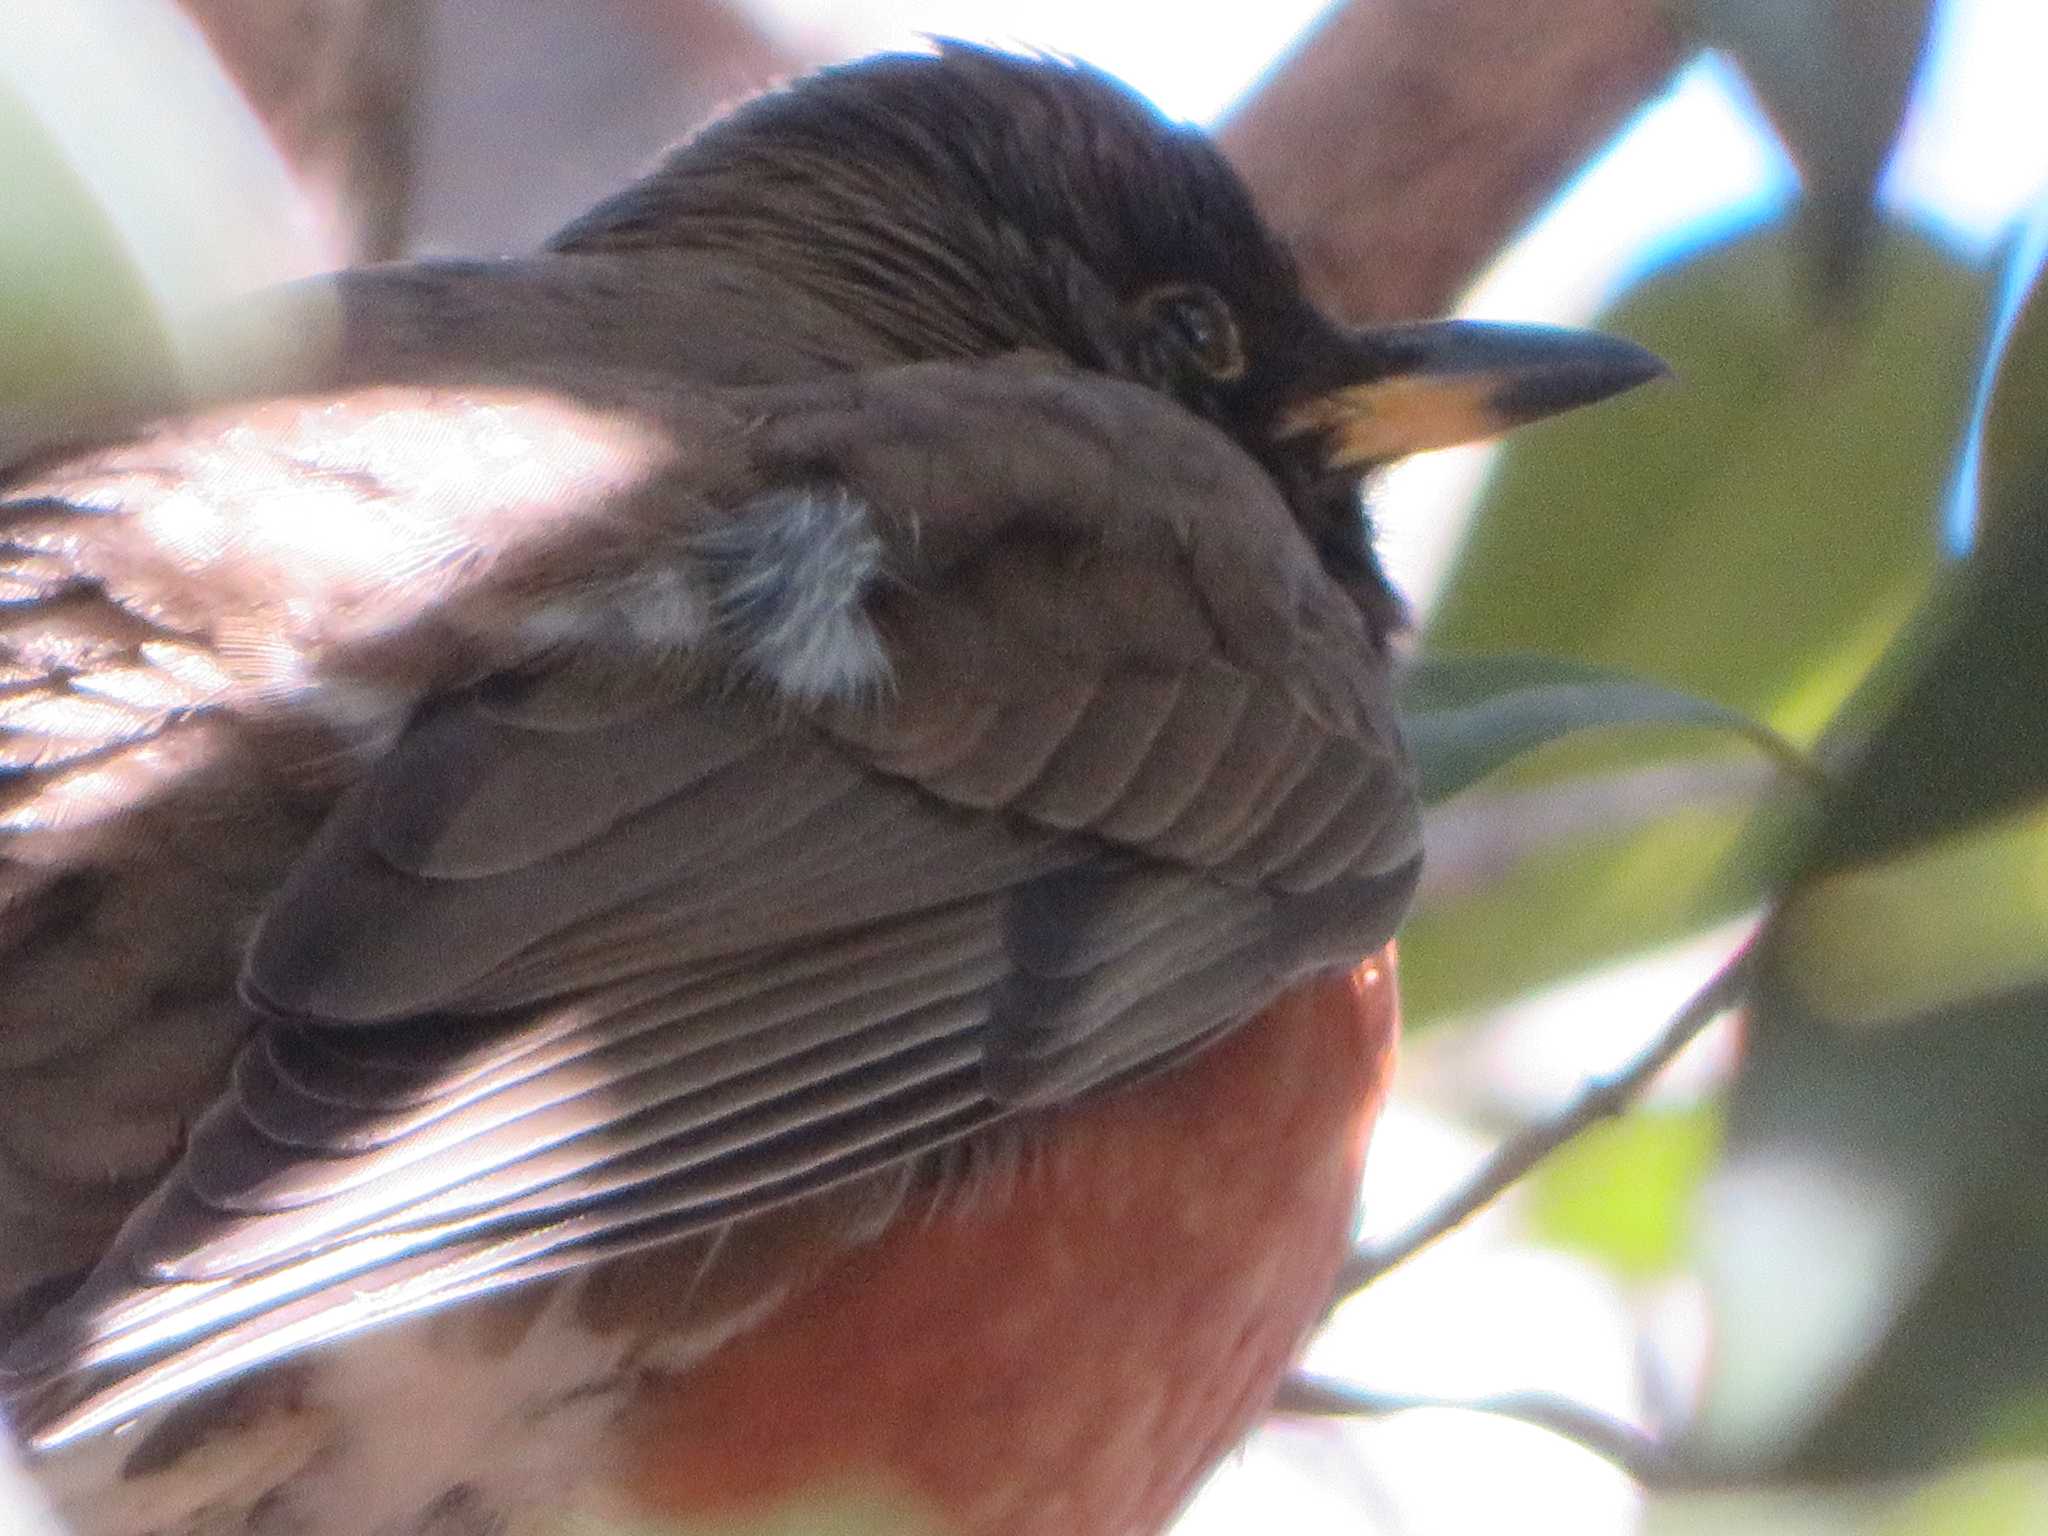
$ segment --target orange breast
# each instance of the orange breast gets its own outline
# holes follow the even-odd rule
[[[692,1370],[650,1386],[636,1408],[637,1465],[626,1492],[649,1513],[733,1522],[759,1518],[830,1489],[888,1496],[967,1536],[1125,1536],[1157,1530],[1257,1419],[1324,1302],[1346,1243],[1365,1141],[1389,1075],[1398,1022],[1385,957],[1352,975],[1323,978],[1290,992],[1244,1030],[1172,1071],[1049,1119],[1041,1163],[1008,1200],[898,1223],[877,1245],[850,1253],[802,1296]]]

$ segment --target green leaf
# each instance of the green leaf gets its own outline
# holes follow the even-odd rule
[[[1534,749],[1586,730],[1648,724],[1695,726],[1732,733],[1758,745],[1789,770],[1807,776],[1812,770],[1803,753],[1778,733],[1738,712],[1684,691],[1589,663],[1529,655],[1456,655],[1424,651],[1405,666],[1398,680],[1406,734],[1417,764],[1424,804],[1436,804]]]
[[[1863,863],[2000,818],[2021,815],[2048,793],[2048,602],[2048,471],[2030,495],[2007,489],[1994,517],[1988,511],[1977,549],[1943,577],[1919,620],[1905,630],[1884,665],[1886,706],[1880,715],[1859,702],[1851,729],[1837,730],[1828,754],[1839,764],[1812,863],[1821,872]]]
[[[215,380],[211,339],[194,323],[206,309],[233,295],[321,267],[307,215],[265,134],[189,19],[167,0],[130,0],[118,7],[18,0],[7,11],[5,48],[0,48],[0,185],[6,188],[7,218],[0,226],[0,464],[53,437],[76,436],[139,411],[163,408]],[[227,370],[267,358],[285,338],[244,335]]]
[[[1835,352],[1816,356],[1794,309],[1787,234],[1776,228],[1747,236],[1652,277],[1598,324],[1649,345],[1672,363],[1677,382],[1523,431],[1512,438],[1424,634],[1425,650],[1550,654],[1614,666],[1717,700],[1803,741],[1816,736],[1924,593],[1941,553],[1938,507],[1964,426],[1990,310],[1990,281],[1909,232],[1889,232],[1878,255],[1876,309],[1866,334]]]
[[[1742,1474],[1876,1475],[1966,1455],[2032,1421],[2048,1388],[2048,1338],[2037,1322],[2048,1289],[2048,1138],[2041,1133],[2048,1086],[2048,678],[2048,455],[2021,434],[1995,455],[1979,542],[1944,584],[1895,665],[1890,709],[1861,731],[1825,800],[1809,863],[1766,931],[1749,1013],[1751,1049],[1730,1098],[1730,1158],[1751,1182],[1749,1202],[1731,1202],[1718,1224],[1717,1256],[1765,1273],[1760,1285],[1727,1274],[1715,1285],[1718,1349],[1701,1435],[1704,1456]],[[1755,1224],[1772,1181],[1808,1192],[1808,1218],[1772,1235]],[[1786,1313],[1799,1288],[1841,1294],[1786,1341]],[[1866,1241],[1815,1251],[1830,1226],[1864,1231]],[[2016,347],[2048,347],[2048,330],[2032,324],[2015,331]],[[2027,376],[2035,360],[2015,350],[2005,364]]]
[[[1651,1498],[1643,1514],[1642,1536],[1922,1536],[2031,1536],[2048,1529],[2048,1462],[1999,1459],[1974,1463],[1904,1489],[1893,1479],[1848,1488],[1669,1494]]]
[[[1876,188],[1897,136],[1930,29],[1933,0],[1691,0],[1705,39],[1735,56],[1802,175],[1804,193],[1800,215],[1822,308],[1833,309],[1854,296],[1865,274],[1877,227]]]
[[[1975,547],[1936,590],[1926,618],[1906,631],[1887,670],[1897,677],[1887,711],[1841,754],[1845,760],[1827,796],[1804,879],[1778,916],[1774,949],[1778,972],[1808,1008],[1836,1020],[1884,1021],[1932,1011],[1945,1003],[2008,991],[2048,976],[2048,701],[2048,420],[2034,414],[2035,391],[2048,381],[2048,305],[2037,290],[2000,360],[1988,418],[1982,524]]]
[[[2006,515],[2006,500],[2048,477],[2048,327],[2048,265],[2031,274],[2020,272],[2022,280],[2031,277],[2031,286],[2007,329],[2001,354],[1992,360],[1993,386],[1985,416],[1979,485],[1983,522],[1995,528]],[[2023,245],[2017,259],[2048,262],[2048,202],[2035,213],[2034,246]]]
[[[2048,1462],[2004,1461],[1970,1465],[1933,1480],[1902,1498],[1872,1536],[1917,1536],[1938,1531],[1943,1536],[2032,1536],[2048,1529]]]
[[[0,464],[47,435],[59,423],[90,409],[140,409],[170,392],[176,379],[172,346],[146,285],[108,218],[24,101],[0,82],[0,184],[7,188],[8,216],[0,221]]]
[[[1766,230],[1652,278],[1601,323],[1670,358],[1679,380],[1513,438],[1423,638],[1422,652],[1534,652],[1616,669],[1719,704],[1803,744],[1816,739],[1923,600],[1942,557],[1939,509],[1973,392],[1972,361],[1986,331],[1990,283],[1908,233],[1889,232],[1874,254],[1871,316],[1851,342],[1816,356],[1797,308],[1787,235]],[[1403,934],[1403,1006],[1416,1024],[1483,1006],[1621,955],[1644,951],[1752,907],[1780,882],[1805,830],[1795,805],[1752,809],[1753,797],[1683,795],[1649,828],[1630,818],[1508,862],[1486,884],[1431,891]],[[1674,742],[1660,731],[1606,732],[1510,768],[1512,785],[1541,785],[1672,758]],[[1433,819],[1483,815],[1492,787],[1445,805]],[[1694,735],[1692,752],[1726,751]]]
[[[1810,1012],[1839,1026],[1872,1028],[1926,1015],[1945,1005],[2048,982],[2048,798],[2024,811],[1866,864],[1850,866],[1805,883],[1788,898],[1774,920],[1774,948],[1783,983]]]
[[[1647,1108],[1595,1128],[1558,1151],[1537,1170],[1526,1185],[1528,1220],[1538,1240],[1587,1254],[1629,1278],[1646,1278],[1672,1272],[1692,1256],[1692,1204],[1699,1185],[1713,1166],[1720,1130],[1718,1111],[1704,1106],[1679,1109]]]

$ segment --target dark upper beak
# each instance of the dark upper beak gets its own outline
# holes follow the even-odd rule
[[[1274,434],[1282,439],[1320,432],[1329,469],[1348,469],[1499,434],[1515,426],[1606,398],[1669,372],[1658,357],[1632,342],[1597,333],[1553,327],[1447,320],[1342,332],[1321,373],[1340,380],[1282,410]]]

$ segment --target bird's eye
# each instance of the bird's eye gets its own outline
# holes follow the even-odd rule
[[[1210,379],[1225,383],[1239,378],[1245,370],[1245,358],[1237,326],[1226,302],[1214,291],[1202,285],[1175,285],[1153,290],[1143,301],[1143,308],[1174,349]]]

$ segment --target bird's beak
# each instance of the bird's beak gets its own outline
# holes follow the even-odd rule
[[[1275,429],[1281,438],[1320,434],[1325,465],[1332,470],[1357,468],[1418,452],[1490,437],[1522,424],[1603,399],[1668,372],[1658,357],[1632,342],[1597,333],[1552,327],[1449,320],[1375,328],[1342,334],[1330,369],[1344,380],[1283,410]]]

